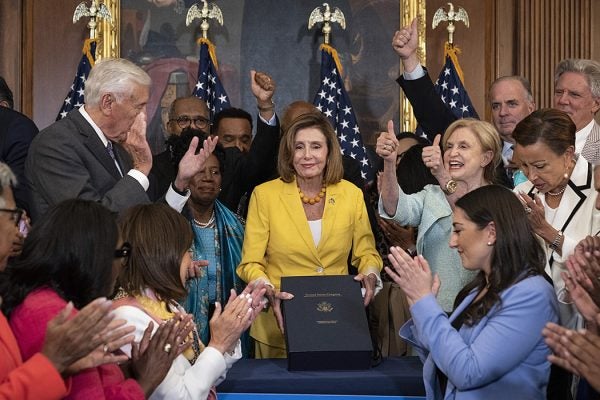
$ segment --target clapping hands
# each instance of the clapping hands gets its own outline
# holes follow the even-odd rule
[[[400,247],[391,247],[388,258],[392,264],[392,268],[385,267],[386,272],[401,288],[406,294],[408,301],[411,306],[422,298],[430,294],[437,295],[441,283],[437,275],[433,276],[428,263],[421,254],[413,258]]]

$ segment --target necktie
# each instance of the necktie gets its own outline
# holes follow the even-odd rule
[[[590,163],[594,164],[600,161],[600,142],[593,142],[589,140],[591,138],[588,138],[580,154]]]
[[[120,166],[114,152],[113,145],[111,141],[108,141],[107,146],[106,148],[108,153],[113,160],[117,169],[118,170],[120,175],[123,176]]]

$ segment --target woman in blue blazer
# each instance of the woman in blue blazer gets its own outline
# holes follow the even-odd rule
[[[550,352],[540,332],[548,321],[558,322],[557,303],[553,288],[544,275],[544,252],[532,231],[522,206],[516,196],[506,188],[491,185],[482,187],[466,194],[456,202],[450,246],[458,251],[464,268],[478,272],[476,278],[458,293],[453,314],[449,318],[436,301],[435,295],[440,284],[439,279],[433,278],[427,262],[421,255],[412,259],[399,248],[394,248],[389,257],[393,267],[385,269],[405,292],[409,302],[412,319],[401,328],[400,334],[415,346],[424,362],[423,376],[428,399],[545,399],[550,369],[547,357]]]

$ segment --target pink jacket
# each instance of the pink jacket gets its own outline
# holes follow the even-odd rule
[[[54,290],[47,288],[34,291],[27,296],[21,305],[16,308],[11,315],[10,324],[19,346],[23,359],[27,360],[42,349],[47,323],[65,307],[66,303]],[[125,380],[120,368],[114,364],[109,364],[86,370],[72,377],[72,384],[70,393],[65,399],[146,399],[141,388],[135,380],[129,379]]]

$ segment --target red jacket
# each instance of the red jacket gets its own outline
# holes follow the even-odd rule
[[[13,312],[10,319],[10,325],[17,340],[23,359],[28,359],[41,350],[43,345],[47,324],[53,318],[66,306],[66,301],[51,289],[45,288],[30,293],[25,299]],[[125,380],[120,368],[115,364],[109,364],[83,371],[71,377],[71,389],[67,399],[145,399],[144,393],[136,381],[131,379]]]
[[[48,359],[40,353],[35,354],[23,364],[17,343],[5,317],[0,312],[0,400],[26,400],[59,399],[67,395],[67,389],[61,376]]]

